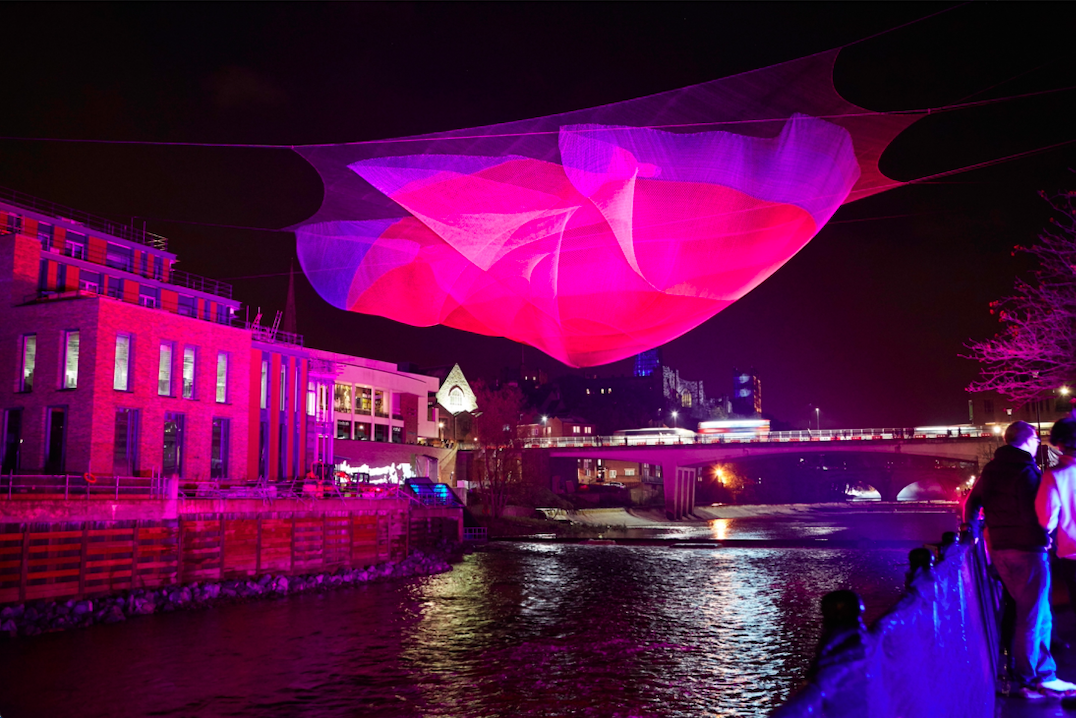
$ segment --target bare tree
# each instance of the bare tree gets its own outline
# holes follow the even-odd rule
[[[1028,281],[1017,279],[1013,295],[991,303],[991,311],[1003,325],[1003,329],[991,339],[968,343],[968,357],[981,363],[981,377],[967,388],[972,392],[996,391],[1020,405],[1041,398],[1076,379],[1076,213],[1075,192],[1051,196],[1041,194],[1059,214],[1039,236],[1039,242],[1029,247],[1017,246],[1013,251],[1029,254],[1038,260],[1039,266]]]
[[[524,397],[518,386],[510,385],[495,387],[480,381],[473,384],[478,409],[475,413],[474,433],[477,446],[475,468],[489,516],[496,518],[500,517],[511,493],[522,480],[521,457],[521,443],[516,434],[524,408]]]

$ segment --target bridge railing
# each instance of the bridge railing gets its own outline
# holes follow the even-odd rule
[[[918,570],[903,597],[867,630],[836,630],[821,646],[814,664],[811,679],[774,713],[770,718],[805,718],[812,715],[833,718],[895,718],[903,716],[946,716],[952,718],[986,718],[994,716],[998,646],[997,629],[1001,601],[996,585],[986,574],[985,554],[980,544],[951,544],[942,551],[943,560],[932,569]]]
[[[527,437],[521,440],[525,448],[562,448],[587,447],[700,445],[719,444],[820,442],[890,440],[939,440],[978,439],[996,437],[993,432],[983,427],[966,427],[938,428],[912,427],[908,428],[886,428],[743,432],[719,434],[699,434],[691,436],[652,434],[597,436],[545,437]]]

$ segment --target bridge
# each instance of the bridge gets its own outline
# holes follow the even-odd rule
[[[661,466],[667,514],[675,520],[689,515],[694,507],[696,478],[700,467],[715,463],[779,455],[863,453],[929,457],[939,459],[981,463],[990,458],[1002,439],[996,433],[977,427],[939,427],[931,429],[874,429],[768,432],[750,435],[699,435],[693,438],[674,435],[528,438],[523,441],[524,448],[549,450],[551,458],[600,459],[646,463]],[[907,472],[889,471],[873,476],[871,483],[885,501],[895,501],[900,491],[916,481]]]

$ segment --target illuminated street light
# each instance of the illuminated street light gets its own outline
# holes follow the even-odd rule
[[[1064,386],[1059,389],[1059,391],[1062,396],[1068,396],[1070,392],[1070,389],[1066,386]]]
[[[674,428],[677,428],[677,419],[678,413],[677,411],[673,411],[672,410],[671,415],[674,421]]]
[[[816,406],[815,410],[816,414],[816,428],[819,432],[820,430],[820,408]]]

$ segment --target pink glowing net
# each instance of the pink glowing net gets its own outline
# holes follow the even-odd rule
[[[327,191],[317,215],[295,228],[301,267],[322,297],[335,306],[419,326],[443,325],[527,343],[572,366],[602,365],[663,344],[702,323],[754,288],[802,248],[842,204],[899,185],[880,174],[877,160],[890,141],[919,116],[873,114],[844,101],[832,86],[833,51],[724,79],[648,97],[554,116],[410,138],[366,143],[296,148],[321,174]]]

